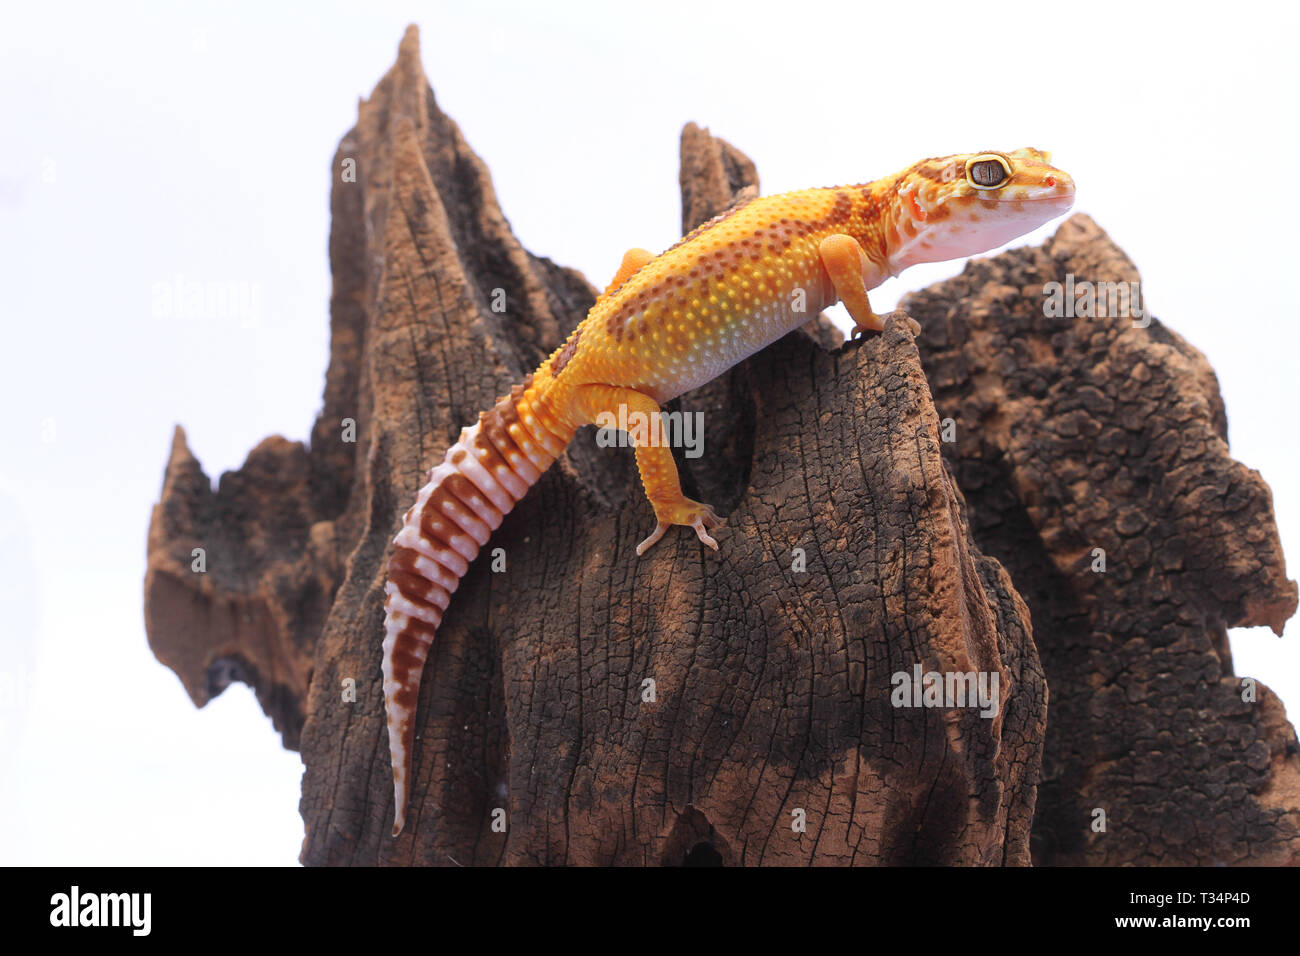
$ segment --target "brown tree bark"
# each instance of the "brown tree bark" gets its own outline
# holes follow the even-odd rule
[[[455,594],[425,671],[408,827],[396,841],[379,671],[384,567],[391,539],[422,478],[457,433],[557,346],[591,306],[595,291],[578,273],[527,253],[510,232],[485,167],[432,99],[413,28],[334,158],[332,348],[323,406],[309,445],[268,438],[214,493],[178,430],[150,533],[145,617],[152,647],[201,705],[234,678],[250,683],[286,742],[304,756],[302,862],[317,864],[651,863],[1028,864],[1032,830],[1041,862],[1206,859],[1280,861],[1296,853],[1295,737],[1271,694],[1240,704],[1223,637],[1224,623],[1281,622],[1294,610],[1264,484],[1228,458],[1214,376],[1200,356],[1157,324],[1142,332],[1041,319],[1041,282],[1068,266],[1079,275],[1110,275],[1119,252],[1084,218],[1070,220],[1048,247],[989,259],[907,303],[925,331],[897,315],[879,337],[846,345],[822,317],[669,408],[704,414],[705,456],[679,459],[685,491],[730,515],[716,555],[674,532],[640,560],[632,550],[653,524],[628,449],[601,449],[586,429],[493,536],[506,568],[481,555]],[[682,137],[683,229],[692,227],[758,184],[752,161],[691,125]],[[1001,708],[991,720],[971,708],[894,707],[894,674],[928,671],[996,674]],[[1004,565],[1025,588],[1052,683],[1052,712],[1027,609]],[[1085,576],[1081,553],[1095,544],[1111,556],[1106,574]],[[1107,807],[1108,834],[1090,835],[1091,807]],[[944,443],[931,387],[959,440]],[[1182,814],[1186,788],[1205,798]],[[1116,845],[1140,832],[1141,852]]]
[[[1086,215],[1074,215],[1043,248],[1027,248],[971,263],[961,276],[905,298],[903,305],[920,322],[923,362],[940,414],[953,418],[958,439],[943,450],[966,497],[975,541],[1004,564],[1029,605],[1052,696],[1039,807],[1034,827],[1036,862],[1048,864],[1292,864],[1300,862],[1300,768],[1295,735],[1277,698],[1260,683],[1251,702],[1232,667],[1226,627],[1268,624],[1278,635],[1298,604],[1296,584],[1287,580],[1268,487],[1259,475],[1229,457],[1226,414],[1214,372],[1203,355],[1156,319],[1046,316],[1047,283],[1136,283],[1137,268]],[[1107,816],[1104,833],[1091,827],[1099,809]]]

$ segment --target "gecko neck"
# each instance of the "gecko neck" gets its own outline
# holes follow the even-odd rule
[[[852,199],[852,212],[847,233],[859,244],[868,261],[870,269],[863,277],[868,291],[902,271],[905,265],[898,265],[895,258],[901,243],[901,220],[904,215],[896,194],[896,177],[842,188]]]

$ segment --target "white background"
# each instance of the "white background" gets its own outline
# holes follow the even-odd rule
[[[326,253],[331,156],[363,97],[391,64],[406,23],[421,25],[424,64],[439,101],[491,168],[502,206],[524,245],[605,284],[629,246],[663,249],[679,237],[678,134],[688,119],[706,125],[756,159],[764,192],[873,179],[928,155],[1029,145],[1049,149],[1080,185],[1076,208],[1092,215],[1142,268],[1146,304],[1212,360],[1228,406],[1233,453],[1271,483],[1285,548],[1300,555],[1300,485],[1294,425],[1296,310],[1286,288],[1297,266],[1296,10],[1278,5],[1021,4],[744,3],[727,12],[698,1],[680,4],[218,4],[6,5],[0,39],[0,398],[7,426],[0,475],[0,864],[295,863],[303,831],[297,808],[301,762],[280,743],[247,687],[237,684],[201,712],[148,650],[141,617],[146,531],[177,422],[210,476],[238,467],[254,444],[273,432],[306,440],[324,386],[330,281]],[[257,320],[155,315],[155,288],[178,279],[257,287]],[[1300,704],[1294,622],[1283,642],[1263,628],[1232,633],[1237,672],[1265,680],[1296,711]],[[916,268],[872,295],[878,311],[962,264]]]

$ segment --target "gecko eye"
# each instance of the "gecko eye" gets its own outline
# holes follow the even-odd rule
[[[981,189],[995,189],[1004,185],[1011,177],[1010,165],[1002,156],[986,154],[973,157],[966,163],[966,177],[972,186]]]

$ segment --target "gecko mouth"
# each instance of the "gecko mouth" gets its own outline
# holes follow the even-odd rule
[[[1000,203],[1032,203],[1074,201],[1075,195],[1074,190],[1070,192],[1049,196],[1018,198],[1006,195],[985,197],[978,197],[982,199],[988,198]]]

